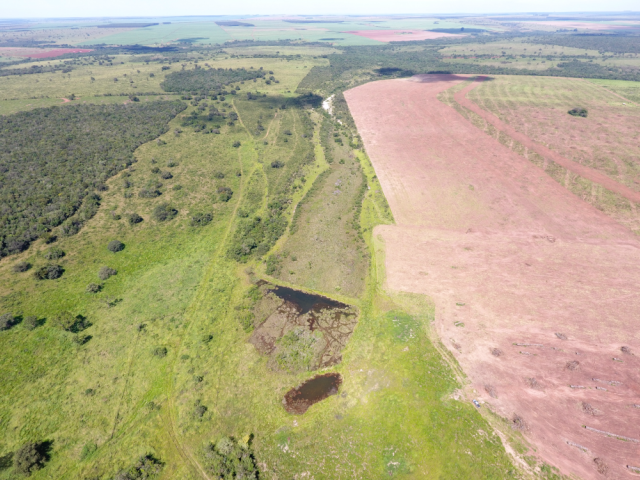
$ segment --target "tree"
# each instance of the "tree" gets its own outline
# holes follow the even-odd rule
[[[139,215],[136,213],[131,213],[133,214],[129,214],[127,219],[129,224],[133,226],[134,225],[142,222],[143,220],[143,218]]]
[[[192,226],[205,226],[209,224],[212,220],[213,219],[213,215],[209,213],[196,213],[192,218],[190,222],[191,227]]]
[[[89,293],[98,293],[102,289],[102,285],[101,284],[91,283],[86,287],[86,292]]]
[[[23,327],[27,329],[28,330],[33,330],[38,327],[39,324],[37,316],[30,315],[25,317],[22,323]]]
[[[14,455],[14,469],[20,474],[28,476],[34,472],[44,467],[44,465],[48,458],[44,444],[31,442],[22,446]]]
[[[121,242],[117,240],[113,240],[109,242],[108,246],[108,250],[109,250],[114,253],[116,253],[122,251],[125,247],[125,245]]]

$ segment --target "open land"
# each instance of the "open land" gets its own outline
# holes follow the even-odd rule
[[[492,410],[519,429],[538,454],[568,474],[597,479],[598,457],[617,478],[629,474],[626,466],[636,459],[639,439],[635,428],[640,412],[632,406],[640,391],[634,373],[638,367],[637,356],[621,352],[640,349],[636,318],[639,279],[634,265],[638,263],[640,243],[635,235],[610,217],[575,196],[532,163],[484,133],[449,106],[437,100],[439,94],[468,80],[457,76],[427,75],[405,80],[379,81],[344,93],[397,222],[396,226],[378,226],[373,234],[385,247],[386,285],[392,290],[428,294],[436,303],[435,329],[472,382],[468,394],[482,398]],[[387,112],[383,122],[378,112]]]

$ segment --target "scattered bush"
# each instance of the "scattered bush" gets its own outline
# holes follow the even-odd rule
[[[156,166],[151,169],[151,173],[156,174],[158,174],[160,171],[159,167]]]
[[[220,187],[217,189],[219,200],[222,202],[227,202],[232,198],[233,192],[231,188],[227,187]]]
[[[43,255],[45,259],[50,260],[56,260],[61,258],[65,256],[65,252],[61,249],[57,247],[52,247],[52,248],[46,251],[45,251]]]
[[[239,148],[241,146],[241,142],[239,141],[234,141],[232,145],[235,148]]]
[[[63,311],[56,315],[52,320],[53,325],[63,330],[68,331],[73,333],[77,333],[82,331],[90,327],[91,325],[85,317],[81,315],[74,315],[67,311]]]
[[[164,466],[162,462],[154,457],[152,454],[147,454],[139,458],[139,459],[134,465],[117,473],[113,480],[149,480],[157,477],[161,472]]]
[[[22,323],[23,327],[27,329],[28,330],[33,330],[38,327],[39,324],[38,319],[36,316],[31,315],[25,317]]]
[[[86,293],[90,293],[92,294],[100,292],[102,288],[102,286],[101,284],[91,283],[86,287]]]
[[[173,160],[169,160],[166,165],[168,168],[172,168],[178,166],[178,163]]]
[[[204,405],[199,404],[195,406],[194,411],[194,417],[198,418],[202,418],[206,413],[208,411],[208,407]]]
[[[64,272],[64,270],[61,266],[49,264],[50,265],[45,265],[38,268],[34,271],[34,277],[39,280],[54,279],[60,278]]]
[[[15,273],[21,273],[27,271],[31,268],[31,264],[25,261],[23,261],[15,264],[12,268]]]
[[[172,220],[179,212],[167,203],[163,203],[155,207],[152,213],[152,217],[156,220],[162,222]]]
[[[215,178],[219,179],[223,179],[225,178],[225,174],[222,172],[216,172],[214,175]]]
[[[584,108],[574,108],[570,110],[569,109],[568,113],[573,116],[576,116],[586,118],[588,115],[588,111]]]
[[[143,220],[143,218],[139,215],[135,213],[131,213],[133,214],[129,214],[127,218],[128,223],[133,226],[134,225],[142,222]]]
[[[39,443],[31,442],[24,445],[15,452],[13,460],[15,471],[19,474],[29,476],[36,471],[42,469],[45,463],[48,460],[47,447],[46,443]]]
[[[212,220],[213,219],[213,215],[209,213],[196,213],[192,218],[190,222],[191,227],[192,226],[205,226],[209,224]]]
[[[163,358],[167,356],[168,352],[167,348],[165,347],[157,347],[153,349],[152,354],[155,356],[159,358]]]
[[[7,330],[8,330],[12,327],[17,323],[17,320],[12,314],[8,313],[4,313],[6,314],[0,315],[0,331]]]
[[[161,172],[160,177],[165,180],[167,180],[173,178],[173,176],[170,172],[166,171],[162,171],[164,172]]]
[[[276,169],[284,167],[285,163],[279,160],[277,160],[273,162],[272,161],[271,166],[272,168],[276,168]]]
[[[106,280],[112,276],[113,276],[117,274],[117,270],[111,268],[106,266],[102,266],[98,273],[98,277],[102,280]]]
[[[161,195],[160,191],[156,189],[143,189],[139,191],[138,196],[141,198],[155,198]]]
[[[259,472],[250,445],[250,435],[239,442],[232,438],[228,437],[222,437],[215,444],[211,443],[205,447],[203,454],[203,461],[205,470],[217,478],[228,480],[235,479],[258,480]]]
[[[111,252],[116,253],[122,251],[125,247],[125,245],[121,242],[117,240],[113,240],[108,243],[108,247],[107,247]]]

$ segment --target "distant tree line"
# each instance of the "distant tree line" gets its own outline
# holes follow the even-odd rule
[[[266,72],[258,69],[254,70],[240,68],[236,69],[212,68],[203,68],[196,65],[196,69],[173,72],[167,75],[161,85],[162,89],[168,92],[213,91],[220,90],[224,87],[232,83],[251,80],[265,77]]]
[[[107,189],[105,181],[134,162],[133,152],[141,145],[166,132],[168,122],[187,106],[181,101],[157,101],[142,104],[116,105],[78,105],[37,109],[0,117],[0,257],[26,249],[30,242],[49,232],[54,227],[61,226],[60,233],[67,236],[78,232],[83,223],[96,213],[100,202],[99,192]]]

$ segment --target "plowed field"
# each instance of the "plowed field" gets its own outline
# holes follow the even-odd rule
[[[474,395],[521,430],[543,460],[560,468],[563,473],[602,479],[600,471],[607,469],[611,478],[626,478],[640,462],[640,400],[638,377],[640,346],[640,242],[631,231],[573,194],[539,168],[471,124],[457,112],[437,99],[438,94],[466,78],[446,75],[426,75],[407,80],[392,80],[370,83],[344,93],[398,225],[377,227],[375,235],[385,243],[387,288],[429,295],[436,302],[436,329],[471,381]]]

